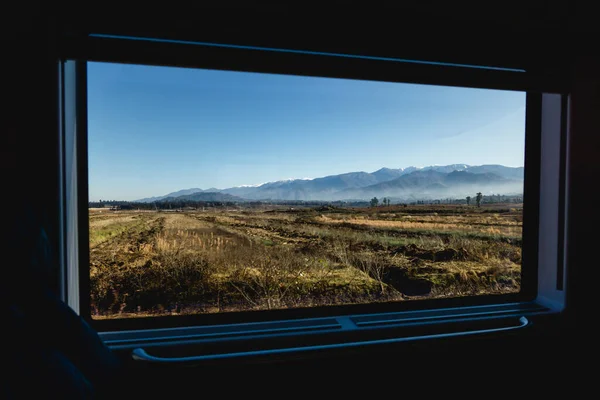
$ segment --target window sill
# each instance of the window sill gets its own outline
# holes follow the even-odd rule
[[[496,305],[359,315],[222,325],[218,325],[100,333],[101,338],[113,350],[129,354],[134,360],[152,364],[180,364],[187,365],[222,360],[259,358],[311,352],[433,339],[441,339],[473,335],[480,335],[523,329],[530,325],[530,316],[552,314],[551,310],[533,302]]]

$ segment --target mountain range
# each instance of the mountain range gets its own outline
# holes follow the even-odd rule
[[[266,183],[259,185],[246,185],[222,189],[213,188],[207,189],[193,188],[181,190],[161,196],[152,197],[136,200],[142,202],[184,200],[207,201],[284,200],[326,201],[349,200],[368,200],[374,197],[389,197],[393,201],[407,201],[431,199],[472,197],[478,192],[485,194],[519,195],[523,193],[524,167],[508,167],[500,165],[483,165],[475,166],[464,164],[453,164],[442,166],[412,167],[393,169],[385,168],[369,173],[360,171],[309,179],[293,179]]]

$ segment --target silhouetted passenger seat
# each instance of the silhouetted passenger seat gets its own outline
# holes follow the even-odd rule
[[[50,289],[48,278],[57,267],[53,265],[48,238],[45,232],[42,218],[30,203],[13,213],[13,230],[10,224],[3,233],[3,240],[10,255],[4,258],[3,272],[0,281],[0,295],[3,319],[2,329],[4,338],[2,383],[0,387],[0,397],[4,399],[22,399],[49,398],[66,399],[109,398],[114,397],[120,378],[120,363],[102,341],[94,330]]]

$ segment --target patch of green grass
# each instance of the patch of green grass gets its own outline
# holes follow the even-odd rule
[[[496,262],[485,265],[481,263],[469,261],[463,262],[452,261],[450,262],[436,263],[436,265],[425,263],[411,267],[409,274],[415,277],[427,279],[433,283],[435,288],[436,294],[440,295],[449,294],[472,295],[488,292],[507,292],[505,291],[518,292],[520,285],[520,268],[517,264]]]
[[[89,236],[90,247],[94,247],[99,244],[117,236],[125,232],[135,226],[140,224],[140,222],[136,220],[124,223],[122,222],[107,225],[96,229],[90,229]]]

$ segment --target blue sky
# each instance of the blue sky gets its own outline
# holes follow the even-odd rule
[[[88,63],[89,192],[91,201],[102,199],[131,200],[164,194],[186,188],[221,188],[293,178],[310,178],[355,171],[372,172],[382,167],[393,168],[461,163],[474,165],[489,164],[524,166],[525,93],[505,91],[237,72],[97,63]]]

